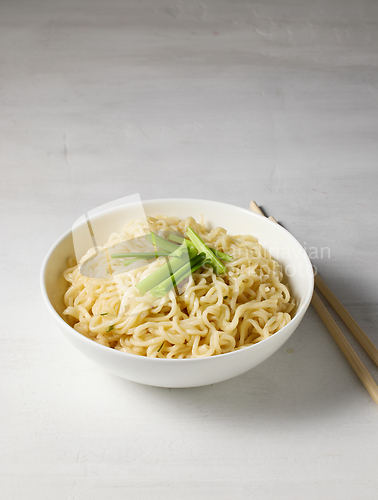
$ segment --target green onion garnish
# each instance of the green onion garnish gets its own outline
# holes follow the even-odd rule
[[[186,243],[188,247],[194,244],[191,241],[173,233],[169,234],[169,239],[178,243],[182,243],[184,242]],[[233,258],[233,257],[218,250],[208,247],[218,258],[230,262]]]
[[[226,268],[224,265],[204,242],[196,232],[190,227],[188,227],[187,232],[188,236],[199,252],[203,252],[206,256],[209,261],[209,263],[213,268],[216,274],[218,275],[226,273]]]
[[[161,350],[165,342],[164,340],[163,342],[157,351],[158,354]]]
[[[210,249],[218,258],[223,260],[229,262],[234,259],[233,258],[233,257],[218,250],[214,249],[210,247],[209,247]]]
[[[106,332],[109,332],[113,330],[115,325],[113,325],[115,324],[111,325],[107,328]]]
[[[165,280],[168,279],[186,263],[196,255],[197,250],[188,248],[184,245],[179,247],[175,245],[176,250],[171,254],[169,256],[169,261],[137,284],[136,287],[143,296],[150,290],[158,285]],[[175,257],[172,260],[171,257]]]
[[[170,276],[156,286],[150,290],[151,294],[155,297],[162,297],[178,284],[191,274],[193,272],[200,268],[206,261],[206,257],[204,253],[200,253],[202,254],[196,255],[191,261],[187,262],[180,268]]]
[[[194,247],[193,243],[189,240],[181,236],[177,235],[173,233],[170,233],[168,237],[171,240],[177,243],[183,244],[184,243],[189,247]]]
[[[170,253],[174,252],[179,248],[180,248],[177,244],[170,242],[159,236],[155,233],[152,232],[146,235],[146,239],[150,242],[154,244],[154,246],[160,248],[165,251]]]
[[[111,254],[112,259],[113,258],[137,258],[134,260],[143,259],[151,259],[157,257],[166,256],[171,255],[167,252],[129,252],[131,253],[127,253]]]
[[[200,268],[201,267],[207,264],[209,264],[209,261],[204,257],[206,256],[202,253],[192,259],[191,264],[191,269],[189,269],[185,272],[177,277],[177,281],[176,284],[178,284]],[[198,259],[196,262],[196,258],[203,255],[202,259]]]
[[[135,259],[128,260],[123,262],[124,265],[127,266],[141,259],[137,258],[133,258]]]
[[[103,313],[100,313],[101,316],[107,315],[109,313],[107,312]]]
[[[230,261],[232,257],[209,247],[205,243],[193,229],[189,227],[187,232],[189,239],[171,233],[168,238],[176,242],[174,243],[169,241],[152,232],[146,235],[146,239],[164,251],[148,252],[146,253],[112,254],[112,258],[125,258],[129,257],[150,258],[161,256],[167,257],[167,262],[162,266],[140,282],[136,286],[140,293],[144,296],[149,290],[154,297],[163,297],[166,293],[183,280],[206,263],[213,267],[216,274],[225,274],[226,268],[219,259]],[[179,247],[176,243],[180,243]]]

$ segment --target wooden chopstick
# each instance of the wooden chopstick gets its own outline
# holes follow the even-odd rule
[[[377,348],[354,319],[337,298],[323,280],[318,273],[315,273],[314,278],[316,287],[322,294],[349,329],[378,367],[378,350]],[[251,210],[261,215],[265,215],[255,202],[251,200],[250,206]],[[275,222],[277,222],[271,215],[269,219]]]
[[[258,205],[257,205],[255,201],[251,201],[250,204],[250,209],[254,212],[259,214],[265,217],[265,215]]]
[[[314,290],[314,292],[311,303],[323,321],[329,331],[340,348],[351,365],[353,369],[375,402],[378,404],[378,386],[349,343],[317,294]]]
[[[316,273],[314,277],[315,281],[315,285],[326,299],[356,338],[367,353],[378,367],[378,350],[377,348],[341,303],[318,274]]]
[[[311,303],[323,321],[325,325],[351,365],[353,369],[375,402],[378,404],[378,386],[349,343],[316,292],[314,291]],[[320,277],[318,274],[315,274],[315,285],[321,292],[355,336],[365,350],[376,363],[378,359],[378,350],[363,331]],[[250,206],[251,210],[261,215],[266,216],[254,201],[251,201]],[[273,217],[269,217],[272,221],[277,222]]]

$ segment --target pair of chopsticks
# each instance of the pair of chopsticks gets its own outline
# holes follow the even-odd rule
[[[349,343],[327,309],[317,293],[314,291],[311,303],[317,312],[356,373],[375,402],[378,404],[378,386]],[[348,312],[318,274],[316,272],[314,279],[316,288],[324,297],[343,321],[367,353],[378,367],[378,350],[365,333]],[[257,204],[252,200],[250,204],[250,209],[254,212],[264,216],[265,215]],[[268,218],[277,223],[273,216]]]

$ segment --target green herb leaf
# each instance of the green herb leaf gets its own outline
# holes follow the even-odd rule
[[[108,314],[108,312],[104,312],[106,313],[100,313],[101,316],[104,316]]]
[[[106,332],[109,332],[113,330],[115,325],[111,325],[107,328]]]
[[[164,345],[165,341],[163,341],[163,342],[157,351],[159,353]]]

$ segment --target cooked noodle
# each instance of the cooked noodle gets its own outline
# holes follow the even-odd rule
[[[274,334],[290,321],[295,302],[286,286],[282,283],[283,275],[280,266],[252,235],[232,236],[220,227],[210,230],[190,217],[180,220],[174,217],[158,216],[158,218],[148,217],[148,227],[145,220],[137,220],[130,223],[122,234],[112,234],[104,249],[111,247],[123,241],[142,236],[149,232],[172,231],[185,235],[188,225],[192,227],[208,245],[233,257],[232,262],[224,262],[228,274],[217,276],[211,267],[203,267],[191,275],[179,294],[172,290],[162,298],[155,298],[149,292],[143,296],[134,286],[165,262],[164,257],[127,272],[122,263],[110,263],[110,252],[105,250],[97,259],[96,268],[109,273],[110,278],[89,277],[80,274],[80,267],[72,262],[63,275],[70,285],[64,296],[65,309],[64,313],[75,330],[97,343],[128,353],[151,357],[180,359],[204,357],[226,353],[255,344]],[[81,264],[96,252],[92,248],[81,260]]]

